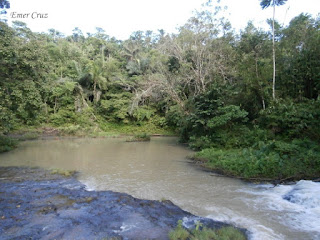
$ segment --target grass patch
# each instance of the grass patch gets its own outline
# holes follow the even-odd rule
[[[70,177],[75,175],[76,173],[76,171],[74,170],[70,170],[56,169],[52,169],[51,172],[51,174],[56,174],[66,177]]]
[[[86,130],[82,127],[79,125],[70,124],[68,125],[62,126],[58,128],[60,133],[63,135],[80,136],[85,135]]]
[[[126,139],[126,142],[143,142],[150,141],[151,138],[149,137],[151,136],[145,133],[141,133],[143,134],[137,134],[133,136]]]
[[[180,220],[179,219],[178,224],[174,230],[169,233],[169,239],[172,240],[187,240],[190,236],[190,232],[185,229],[182,225],[182,220]]]
[[[9,151],[17,147],[18,142],[15,139],[1,135],[0,136],[0,153]]]
[[[99,124],[100,129],[104,132],[106,132],[112,134],[119,134],[128,135],[141,134],[145,133],[149,135],[156,134],[171,136],[176,135],[176,133],[168,128],[162,127],[160,127],[156,125],[151,122],[144,122],[140,124],[128,123],[116,123],[101,121]]]
[[[223,239],[238,240],[243,240],[247,239],[243,233],[233,227],[224,227],[216,231],[216,233],[218,236],[217,240],[218,239],[225,240]]]
[[[233,227],[224,227],[217,230],[207,228],[202,226],[201,222],[197,222],[194,229],[190,230],[187,229],[182,226],[182,221],[180,220],[179,219],[177,227],[169,233],[169,239],[172,240],[245,240],[247,239],[245,235],[240,231],[237,229]]]
[[[207,148],[195,154],[195,159],[206,160],[204,166],[227,175],[230,175],[250,180],[285,180],[314,179],[319,176],[320,168],[320,148],[318,144],[309,140],[294,140],[290,142],[278,141],[259,142],[259,143],[252,147],[240,149],[227,149]]]
[[[39,138],[39,134],[35,132],[28,132],[16,138],[20,141],[35,140]]]
[[[135,137],[141,136],[141,142],[146,137],[145,135],[159,134],[160,135],[172,136],[176,134],[169,129],[165,128],[161,128],[151,123],[147,122],[139,125],[131,123],[115,123],[109,122],[101,121],[93,126],[84,126],[77,124],[69,124],[61,126],[58,128],[61,135],[73,136],[77,136],[79,137],[83,136],[98,137],[115,137],[121,135],[135,135]]]
[[[89,137],[98,138],[103,138],[114,137],[118,137],[119,135],[120,134],[109,132],[100,131],[96,131],[91,133],[90,132]]]

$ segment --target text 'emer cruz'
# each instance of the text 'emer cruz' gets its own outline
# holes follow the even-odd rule
[[[30,18],[35,19],[44,18],[48,18],[48,13],[39,13],[35,12],[31,13],[21,13],[13,12],[10,14],[11,18],[23,19]]]

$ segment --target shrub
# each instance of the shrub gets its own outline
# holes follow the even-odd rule
[[[217,240],[225,240],[223,239],[229,240],[227,239],[234,240],[245,240],[246,238],[244,234],[238,230],[233,227],[224,227],[216,231],[218,238],[217,236]]]
[[[249,127],[245,125],[235,125],[229,129],[217,129],[214,134],[210,135],[198,136],[191,136],[189,140],[189,145],[192,149],[196,150],[200,150],[206,148],[226,148],[224,149],[239,148],[250,147],[254,145],[260,141],[267,141],[273,139],[273,135],[271,131],[264,129],[262,129],[257,126]]]
[[[60,126],[69,123],[73,123],[76,121],[77,117],[75,112],[73,111],[75,110],[67,109],[60,109],[57,113],[50,115],[50,121],[53,125],[58,126]]]
[[[60,175],[66,177],[71,177],[75,175],[76,173],[76,171],[72,170],[55,169],[54,169],[52,169],[51,172],[51,174],[55,175],[54,174]]]
[[[317,143],[311,141],[306,139],[307,140],[294,140],[290,142],[276,141],[258,142],[252,147],[240,149],[225,149],[207,148],[195,154],[195,158],[206,159],[208,160],[206,166],[212,169],[217,170],[229,175],[237,176],[248,179],[252,179],[254,178],[261,179],[265,178],[270,179],[283,179],[287,178],[298,179],[304,178],[309,179],[317,178],[320,171],[320,148]]]
[[[35,132],[28,132],[24,134],[18,137],[17,136],[17,140],[24,141],[30,140],[34,140],[39,138],[39,134]]]
[[[59,130],[62,134],[71,135],[75,135],[83,128],[79,125],[67,125],[69,126],[60,127]]]
[[[147,133],[143,133],[141,134],[137,134],[132,137],[131,137],[125,140],[128,142],[137,142],[146,141],[150,141],[150,135],[146,134]]]
[[[180,219],[177,226],[174,230],[169,233],[169,239],[172,240],[245,240],[247,239],[245,235],[239,230],[233,227],[224,227],[217,230],[207,228],[202,226],[201,222],[197,222],[194,228],[195,229],[189,230],[184,228]]]
[[[320,127],[319,123],[320,115],[320,99],[316,100],[305,100],[299,103],[296,103],[291,100],[287,99],[288,100],[279,100],[275,102],[265,110],[260,112],[259,122],[261,126],[273,130],[274,133],[278,135],[286,135],[290,138],[295,138],[308,137],[317,141],[320,141]]]
[[[17,140],[13,139],[12,138],[1,135],[0,136],[0,153],[2,152],[6,152],[11,150],[15,148],[17,145]]]
[[[182,225],[182,220],[179,220],[178,223],[177,227],[172,231],[169,234],[169,239],[172,240],[184,240],[189,239],[187,238],[191,235],[190,234]]]

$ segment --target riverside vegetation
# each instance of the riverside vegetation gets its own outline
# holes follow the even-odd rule
[[[206,240],[223,240],[227,239],[238,240],[243,240],[247,239],[247,238],[243,232],[230,226],[226,227],[223,227],[217,230],[214,230],[209,228],[203,227],[201,223],[197,221],[195,228],[191,229],[187,229],[183,227],[182,220],[179,220],[178,223],[177,227],[169,233],[169,236],[170,240],[188,240],[186,239],[195,240],[199,240],[197,239]]]
[[[239,34],[235,33],[227,19],[221,18],[222,8],[209,6],[195,13],[175,34],[148,31],[136,31],[126,40],[122,41],[109,36],[103,29],[97,28],[95,33],[84,35],[79,28],[75,28],[72,35],[66,36],[53,28],[46,33],[34,33],[23,22],[15,21],[10,27],[6,22],[0,21],[0,151],[8,151],[16,145],[15,141],[6,137],[10,133],[45,127],[57,128],[60,133],[71,135],[112,136],[118,134],[176,134],[192,148],[199,151],[194,158],[206,161],[205,166],[223,173],[247,179],[271,179],[275,180],[312,179],[319,177],[320,169],[320,101],[319,97],[320,81],[320,18],[302,14],[292,19],[288,27],[269,20],[270,31],[258,29],[250,22]],[[273,45],[277,60],[276,78],[273,78]]]

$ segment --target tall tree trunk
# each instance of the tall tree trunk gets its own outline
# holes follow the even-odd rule
[[[55,97],[54,111],[54,114],[56,114],[58,102],[57,104],[57,97]]]
[[[261,97],[263,110],[267,109],[266,108],[265,101],[263,94],[264,96],[263,92],[263,89],[261,85],[260,84],[259,80],[258,67],[258,60],[256,55],[255,58],[255,64],[256,76],[258,84],[260,88],[261,93]]]
[[[93,92],[93,97],[94,103],[97,103],[97,92],[96,87],[97,83],[94,79]]]
[[[274,27],[275,23],[275,1],[273,1],[273,21],[272,30],[273,40],[272,38],[273,42],[273,78],[272,91],[272,95],[274,101],[276,97],[275,92],[275,88],[276,72],[276,65],[275,48],[275,25]]]

